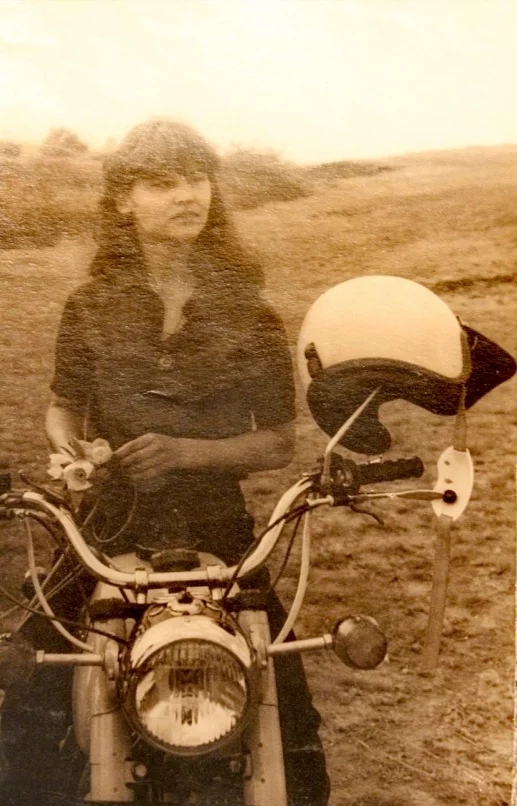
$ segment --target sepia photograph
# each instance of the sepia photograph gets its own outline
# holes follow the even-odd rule
[[[517,4],[504,0],[0,0],[0,806],[514,806],[517,262]]]

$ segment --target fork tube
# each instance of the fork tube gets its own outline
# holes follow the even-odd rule
[[[273,661],[270,657],[260,672],[260,699],[258,709],[246,731],[244,739],[251,756],[251,774],[244,779],[244,806],[287,806],[287,800],[284,763],[280,727],[277,691]],[[267,614],[263,611],[243,611],[239,617],[239,623],[256,646],[257,641],[266,648],[270,642],[270,632]]]

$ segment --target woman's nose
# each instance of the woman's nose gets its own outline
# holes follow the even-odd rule
[[[194,199],[194,193],[192,184],[184,177],[181,177],[178,181],[177,185],[174,189],[175,193],[174,193],[176,200],[181,201],[186,201]]]

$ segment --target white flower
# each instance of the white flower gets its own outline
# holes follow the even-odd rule
[[[69,454],[63,453],[53,453],[49,455],[51,464],[61,465],[65,465],[70,463],[74,460]]]
[[[92,442],[71,438],[70,444],[75,453],[76,458],[84,459],[88,460],[98,467],[108,462],[112,456],[113,452],[107,440],[101,438],[97,438]]]
[[[110,460],[113,455],[113,452],[107,440],[98,438],[91,443],[90,450],[86,451],[88,459],[97,467],[105,464]]]
[[[63,478],[64,467],[73,462],[73,459],[70,455],[62,453],[52,453],[50,456],[50,464],[47,473],[52,479],[59,480]]]
[[[50,464],[46,473],[54,480],[64,480],[69,490],[78,492],[86,490],[93,486],[89,480],[95,469],[107,463],[113,457],[113,452],[107,440],[98,438],[91,442],[71,438],[69,445],[74,454],[62,453],[54,453],[50,455]]]
[[[77,492],[85,491],[93,486],[88,480],[94,471],[95,467],[93,463],[86,459],[78,459],[65,467],[63,471],[63,478],[69,490]]]

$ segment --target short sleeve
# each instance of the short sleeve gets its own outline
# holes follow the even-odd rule
[[[51,389],[57,397],[65,399],[79,414],[83,414],[87,411],[89,397],[92,389],[93,374],[91,356],[84,334],[82,306],[73,294],[67,301],[63,312],[57,336],[55,352],[55,366]]]
[[[251,375],[251,382],[248,388],[250,408],[257,428],[262,429],[276,427],[293,421],[296,415],[295,406],[295,393],[292,360],[284,327],[280,319],[271,309],[267,308],[259,316],[254,340],[253,359],[253,369]]]

